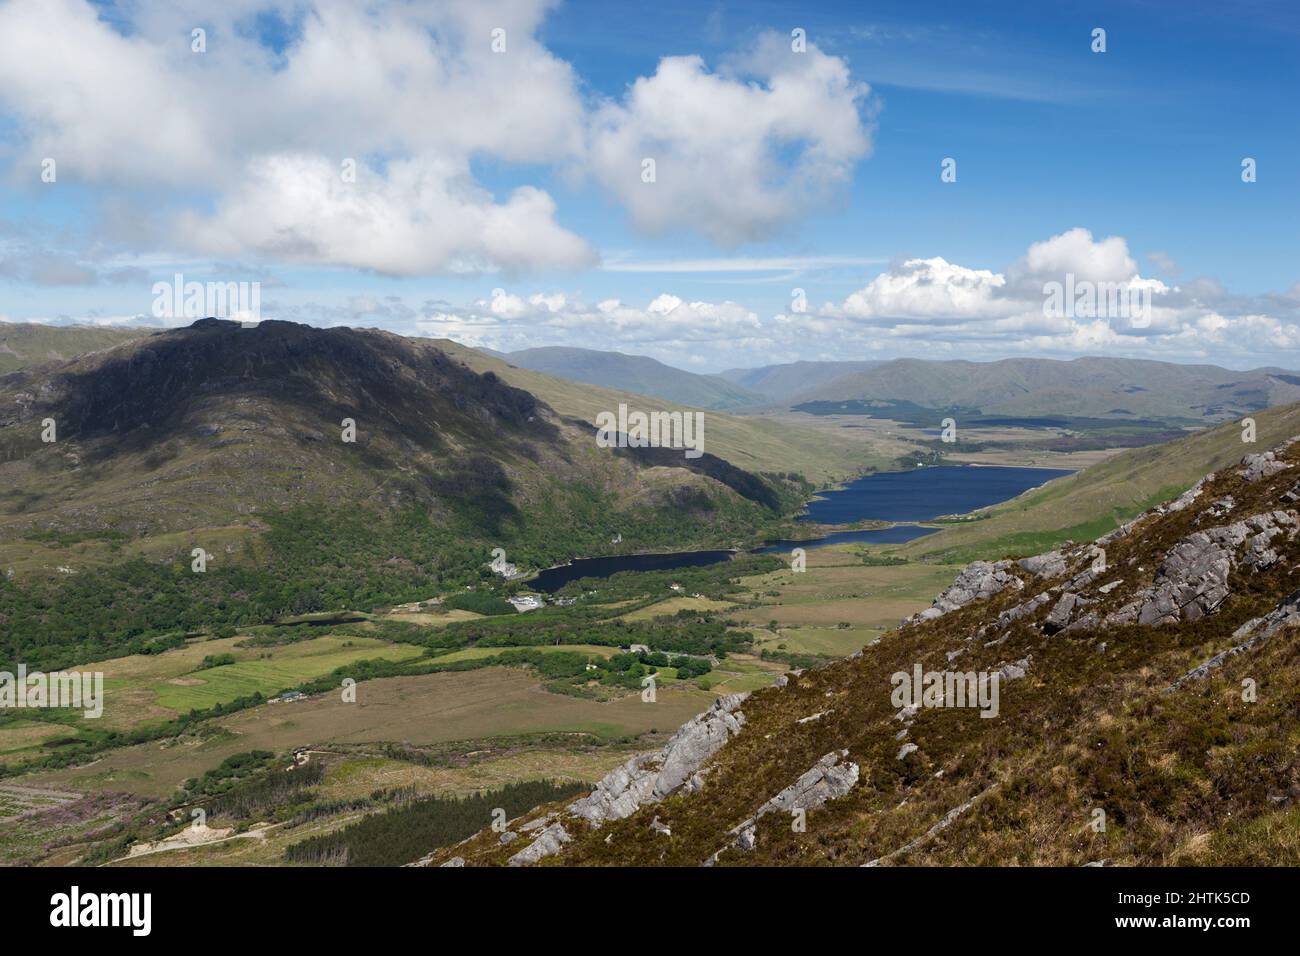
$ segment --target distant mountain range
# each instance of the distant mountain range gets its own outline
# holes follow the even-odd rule
[[[885,363],[880,361],[798,361],[791,363],[764,366],[757,368],[736,368],[720,372],[720,377],[763,395],[769,402],[785,402],[796,396],[832,382],[845,375],[867,372]]]
[[[770,399],[759,391],[738,385],[722,376],[691,373],[674,368],[652,358],[613,352],[561,347],[541,347],[504,354],[490,352],[517,366],[572,380],[666,399],[681,404],[704,409],[723,409],[766,404]]]
[[[795,362],[750,369],[730,369],[716,375],[690,373],[649,358],[584,349],[542,348],[511,353],[504,358],[511,364],[571,380],[636,392],[693,407],[735,409],[786,406],[816,414],[851,414],[918,422],[937,422],[940,413],[959,412],[971,419],[1063,426],[1089,420],[1187,425],[1217,423],[1268,407],[1300,400],[1300,374],[1273,367],[1238,372],[1211,365],[1191,365],[1119,358],[1084,357],[1072,360],[1017,358],[981,363],[958,360],[897,359],[886,361]]]

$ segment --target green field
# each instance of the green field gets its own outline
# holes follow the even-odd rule
[[[178,712],[208,708],[259,692],[266,696],[290,689],[352,663],[366,658],[404,660],[420,657],[422,649],[412,645],[392,645],[370,639],[330,637],[326,636],[286,648],[267,659],[257,659],[195,671],[152,686],[159,705]]]

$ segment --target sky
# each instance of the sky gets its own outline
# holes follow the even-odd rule
[[[162,291],[176,284],[256,283],[257,296],[215,309],[229,316],[380,328],[504,350],[563,344],[645,355],[701,373],[804,359],[1071,357],[1106,355],[1242,367],[1300,367],[1300,122],[1300,6],[1287,2],[774,3],[472,0],[440,2],[0,0],[0,321],[170,326],[189,324],[196,307]]]

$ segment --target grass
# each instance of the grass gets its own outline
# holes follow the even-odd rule
[[[205,709],[259,692],[267,696],[289,689],[362,659],[371,658],[406,660],[421,656],[422,649],[411,645],[392,645],[360,638],[324,637],[268,651],[269,658],[250,660],[197,671],[153,686],[159,706],[181,713],[194,709]]]
[[[90,765],[26,775],[19,782],[34,785],[121,791],[156,796],[169,795],[187,778],[198,776],[231,755],[255,749],[285,752],[301,746],[377,745],[383,741],[425,746],[461,740],[546,733],[587,733],[612,740],[654,731],[669,732],[708,707],[717,694],[683,687],[660,688],[656,704],[643,703],[637,693],[607,703],[549,693],[543,689],[539,680],[520,668],[491,667],[475,671],[368,680],[357,685],[357,703],[344,703],[339,694],[324,694],[301,701],[264,705],[207,722],[204,732],[162,744],[154,743],[109,750]]]

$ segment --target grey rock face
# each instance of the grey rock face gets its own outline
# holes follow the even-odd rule
[[[896,757],[897,760],[903,760],[910,754],[918,750],[919,748],[917,744],[908,742],[904,744],[900,749]]]
[[[635,757],[603,778],[592,793],[568,806],[568,811],[599,827],[605,820],[626,818],[646,803],[657,802],[688,782],[709,758],[743,728],[744,716],[738,709],[747,694],[736,694],[718,699],[709,710],[684,724],[659,753]]]
[[[859,766],[852,762],[840,762],[848,754],[847,749],[827,754],[792,784],[765,803],[755,815],[755,820],[771,812],[780,811],[788,812],[798,809],[811,810],[819,808],[829,801],[843,797],[859,780]]]
[[[545,857],[559,852],[563,845],[569,843],[571,838],[561,823],[557,822],[545,828],[533,842],[527,847],[510,857],[507,862],[512,867],[532,864]]]
[[[1055,550],[1038,555],[1021,559],[1018,563],[1021,568],[1041,579],[1057,577],[1064,574],[1067,569],[1066,559],[1061,551]]]
[[[755,825],[758,819],[772,812],[792,812],[796,810],[814,810],[848,793],[859,779],[859,766],[852,762],[841,762],[847,755],[847,749],[826,754],[792,784],[762,805],[754,816],[730,831],[736,838],[735,845],[742,850],[751,850],[757,843]]]
[[[1012,563],[1009,559],[996,562],[977,561],[967,566],[952,584],[936,597],[932,606],[914,616],[913,620],[929,620],[958,609],[978,600],[984,600],[1008,588],[1020,590],[1024,587],[1023,581],[1010,570]]]
[[[1242,468],[1238,473],[1247,481],[1252,483],[1271,476],[1290,467],[1286,462],[1278,460],[1276,453],[1272,451],[1262,453],[1246,455],[1241,462]]]
[[[1294,511],[1273,511],[1225,526],[1195,532],[1176,544],[1166,555],[1157,571],[1153,585],[1139,592],[1135,599],[1106,618],[1108,624],[1136,623],[1146,626],[1196,620],[1216,609],[1229,595],[1228,577],[1240,564],[1256,572],[1271,567],[1280,557],[1270,544],[1277,535],[1293,538],[1300,523]]]
[[[464,858],[457,856],[440,865],[443,867],[464,867],[465,863]]]
[[[1050,635],[1066,628],[1070,623],[1075,611],[1084,607],[1093,602],[1074,592],[1067,592],[1062,595],[1044,621],[1044,631]]]

